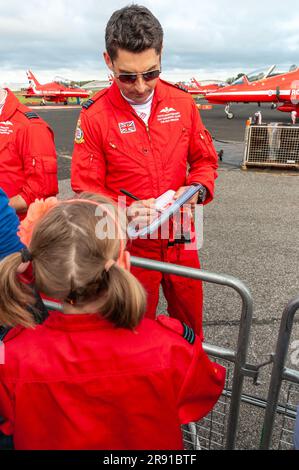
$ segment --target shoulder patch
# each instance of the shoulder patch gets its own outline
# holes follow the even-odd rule
[[[24,329],[24,327],[20,326],[13,327],[9,327],[1,326],[0,329],[0,341],[4,342],[4,343],[14,338],[20,334]]]
[[[88,99],[82,106],[82,108],[87,109],[94,104],[94,100],[90,99]]]
[[[87,110],[99,100],[109,91],[110,87],[108,87],[101,90],[92,96],[92,98],[89,98],[82,106],[82,111],[85,110]]]
[[[79,117],[77,124],[77,126],[75,132],[75,143],[77,144],[81,144],[85,142],[84,137],[84,133],[81,126],[81,120]]]
[[[9,332],[11,329],[11,327],[7,327],[1,326],[0,329],[0,341],[3,341],[5,337]]]
[[[195,343],[196,336],[193,329],[183,322],[177,319],[170,317],[166,315],[158,315],[157,320],[161,325],[178,334],[178,335],[183,337],[187,341],[191,344]]]
[[[183,84],[179,83],[175,83],[174,86],[179,89],[187,93],[189,93],[188,90]]]
[[[38,114],[32,111],[27,111],[29,112],[25,112],[24,115],[29,119],[39,119],[39,118]]]
[[[187,340],[190,344],[193,344],[195,341],[195,337],[196,337],[193,329],[183,322],[182,323],[184,329],[183,334],[183,338]]]

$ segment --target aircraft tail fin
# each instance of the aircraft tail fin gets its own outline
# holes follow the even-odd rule
[[[192,77],[190,81],[192,82],[190,83],[192,83],[196,86],[200,88],[201,86],[197,80],[196,81],[195,77]]]
[[[31,88],[34,90],[37,90],[40,86],[40,84],[34,75],[31,70],[26,71],[26,72],[30,87]]]

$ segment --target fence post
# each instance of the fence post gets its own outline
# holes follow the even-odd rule
[[[273,431],[274,420],[283,376],[284,369],[288,351],[295,312],[299,309],[299,296],[296,296],[288,302],[283,312],[276,348],[268,393],[267,404],[264,419],[263,428],[260,446],[260,449],[269,449]]]

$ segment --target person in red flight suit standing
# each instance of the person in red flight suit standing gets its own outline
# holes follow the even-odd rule
[[[154,199],[171,189],[176,191],[176,198],[190,185],[200,183],[206,190],[200,202],[208,203],[212,200],[218,160],[210,135],[203,125],[197,108],[191,95],[160,79],[163,31],[159,22],[147,8],[133,4],[113,13],[106,27],[106,51],[104,55],[105,62],[114,75],[114,82],[110,87],[98,93],[84,104],[77,126],[72,164],[71,184],[74,192],[89,191],[100,192],[116,199],[121,195],[120,188],[129,191],[142,201],[134,202],[130,208],[130,214],[138,210],[140,226],[154,213]],[[159,287],[161,283],[168,303],[168,313],[193,327],[198,334],[202,335],[202,286],[200,281],[133,267],[132,271],[145,287],[148,295],[148,305],[147,316],[154,318],[159,297]],[[181,241],[158,239],[138,239],[131,242],[130,254],[196,268],[200,267],[197,249],[188,249]],[[194,204],[199,201],[196,194],[190,202]]]
[[[53,133],[49,127],[37,114],[21,103],[10,90],[0,88],[0,186],[9,197],[9,203],[16,211],[21,220],[25,217],[28,206],[37,198],[42,198],[56,195],[58,191],[57,170],[57,161]]]

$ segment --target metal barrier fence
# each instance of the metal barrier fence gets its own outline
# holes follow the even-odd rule
[[[246,127],[245,140],[245,147],[243,163],[243,168],[254,166],[290,167],[299,169],[299,126],[276,123],[269,123],[271,124],[251,125]]]
[[[253,303],[250,292],[243,282],[236,278],[228,275],[211,273],[206,271],[142,258],[131,257],[132,265],[169,274],[173,274],[229,287],[235,290],[241,298],[242,306],[236,351],[204,343],[204,349],[213,360],[222,364],[227,370],[225,387],[222,395],[213,409],[204,419],[196,423],[190,423],[182,427],[183,438],[186,449],[235,449],[241,402],[266,410],[263,431],[261,439],[261,448],[269,448],[275,418],[280,414],[282,418],[280,442],[281,448],[287,432],[289,438],[288,442],[292,442],[293,425],[288,425],[288,420],[294,421],[296,414],[295,406],[288,402],[297,400],[291,397],[294,391],[289,387],[287,400],[285,404],[278,404],[278,396],[282,380],[291,382],[291,386],[298,387],[294,392],[299,394],[299,372],[284,367],[295,312],[299,307],[299,296],[290,302],[284,311],[275,355],[271,356],[270,360],[260,364],[250,364],[246,361],[249,342],[249,338],[252,319]],[[242,393],[244,377],[251,377],[257,385],[260,368],[273,362],[273,370],[267,400]],[[61,305],[45,300],[46,307],[50,309],[61,310]]]
[[[294,318],[295,314],[299,308],[299,295],[290,301],[285,308],[282,316],[275,354],[270,382],[262,436],[260,449],[268,449],[271,444],[271,439],[276,416],[275,415],[278,409],[283,407],[278,402],[280,392],[283,381],[290,384],[287,391],[287,398],[283,413],[284,417],[281,426],[281,430],[279,442],[279,447],[285,447],[285,445],[292,447],[292,438],[296,413],[296,405],[299,405],[299,371],[293,370],[285,367]]]
[[[191,425],[191,432],[184,431],[185,440],[185,444],[192,444],[195,449],[197,440],[204,439],[206,443],[206,448],[211,448],[216,435],[216,442],[220,442],[219,446],[223,447],[222,443],[225,439],[224,449],[233,449],[235,445],[239,415],[239,411],[244,377],[246,373],[246,361],[252,317],[253,305],[252,297],[247,287],[238,279],[228,275],[216,274],[205,271],[142,258],[131,257],[131,261],[134,266],[141,267],[151,270],[156,270],[168,274],[172,274],[200,280],[229,287],[233,289],[240,295],[242,303],[242,307],[236,352],[225,348],[221,348],[205,344],[204,348],[209,355],[219,359],[224,360],[229,364],[233,364],[233,371],[227,378],[227,387],[231,387],[231,394],[229,406],[227,400],[220,400],[212,412],[202,422]],[[223,422],[213,420],[213,413],[217,418],[222,417]],[[207,431],[207,436],[203,437],[203,430]],[[196,432],[200,426],[202,432]]]

